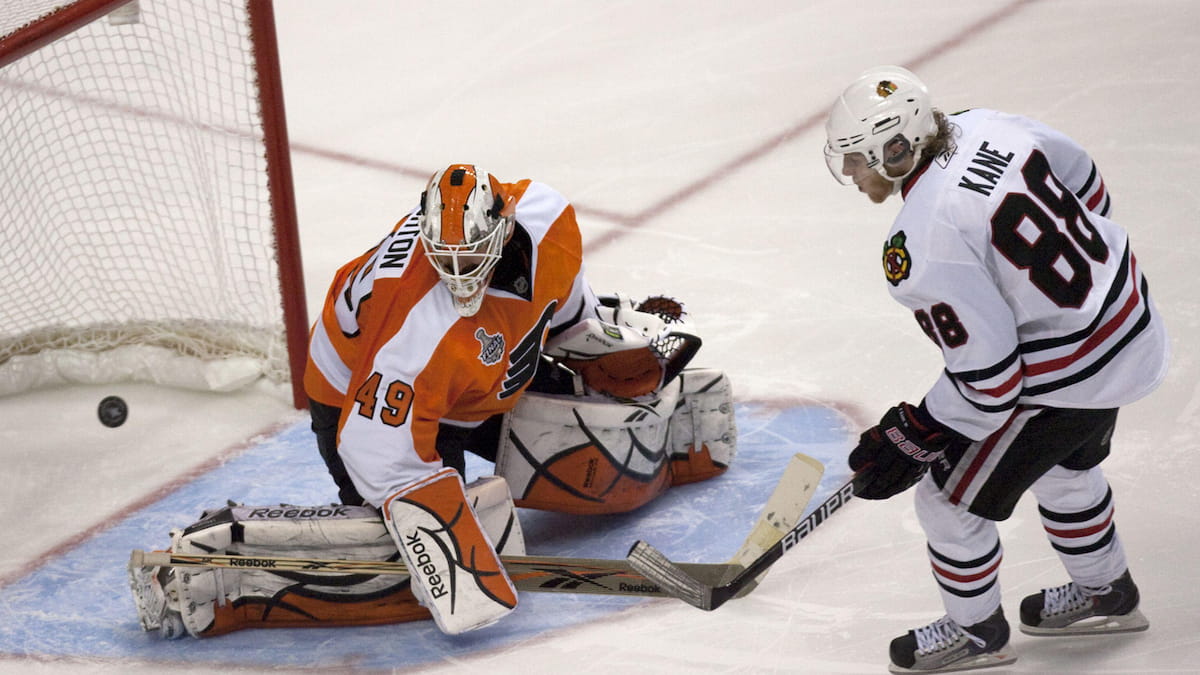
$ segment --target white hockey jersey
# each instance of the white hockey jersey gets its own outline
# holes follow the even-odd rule
[[[1108,218],[1112,206],[1105,185],[1089,155],[1068,137],[1034,120],[979,108],[949,117],[956,128],[955,146],[904,182],[904,204],[884,244],[883,267],[894,299],[911,309],[923,330],[942,350],[946,369],[926,396],[926,406],[937,420],[978,441],[1001,427],[1018,404],[1074,408],[1114,408],[1133,402],[1153,390],[1165,375],[1168,353],[1167,331],[1151,300],[1125,230]]]

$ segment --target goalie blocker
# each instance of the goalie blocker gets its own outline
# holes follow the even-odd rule
[[[141,627],[167,638],[216,636],[245,628],[375,625],[429,619],[432,613],[414,596],[411,577],[400,575],[307,573],[256,567],[241,569],[205,569],[162,567],[130,568],[130,582]],[[200,554],[288,556],[396,562],[401,555],[378,510],[367,507],[337,505],[311,506],[276,505],[263,507],[232,505],[205,513],[199,521],[183,529],[171,531],[171,553]],[[505,481],[491,476],[476,480],[465,488],[467,500],[485,532],[500,554],[525,555],[524,540]],[[426,567],[419,553],[409,564]]]

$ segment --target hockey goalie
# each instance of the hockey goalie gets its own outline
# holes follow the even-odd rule
[[[431,618],[449,635],[492,625],[515,609],[518,595],[499,557],[525,553],[516,506],[581,514],[619,513],[642,507],[674,485],[704,480],[725,472],[736,452],[736,435],[729,379],[718,370],[687,367],[702,343],[682,303],[660,295],[636,303],[626,296],[596,297],[582,274],[581,241],[572,206],[550,187],[527,180],[504,184],[472,165],[452,165],[433,175],[418,205],[379,244],[338,271],[312,333],[305,382],[318,449],[337,488],[340,504],[329,507],[226,507],[171,535],[170,552],[403,561],[412,576],[337,575],[248,569],[131,568],[131,582],[142,627],[169,636],[207,637],[247,627],[361,625]],[[494,463],[496,475],[464,483],[467,451]]]
[[[245,628],[367,625],[431,619],[446,633],[458,633],[492,623],[516,606],[516,591],[507,582],[497,555],[525,555],[525,542],[515,506],[581,514],[617,513],[646,504],[672,486],[706,479],[723,473],[736,453],[736,433],[729,380],[720,370],[683,368],[654,391],[626,400],[593,388],[623,371],[605,372],[598,354],[609,347],[597,336],[633,332],[627,316],[621,324],[598,320],[549,346],[537,383],[555,393],[530,391],[492,426],[500,433],[493,442],[496,473],[464,485],[457,468],[444,467],[380,505],[266,506],[229,505],[205,513],[196,523],[171,532],[170,552],[177,554],[261,555],[323,559],[404,561],[413,569],[437,570],[421,577],[290,572],[257,569],[131,568],[131,582],[142,628],[168,637],[210,637]],[[679,366],[699,342],[693,333],[671,337],[675,350],[653,360],[664,368]],[[460,611],[465,598],[494,611],[481,621]]]

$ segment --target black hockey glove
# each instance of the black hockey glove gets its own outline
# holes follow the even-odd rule
[[[858,444],[849,455],[849,466],[856,473],[853,479],[855,495],[861,499],[883,500],[905,491],[914,485],[922,478],[932,462],[940,459],[946,447],[963,437],[939,423],[925,410],[903,402],[885,412],[879,424],[862,433]]]

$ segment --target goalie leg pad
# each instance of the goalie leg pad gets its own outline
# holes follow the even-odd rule
[[[130,569],[130,584],[141,627],[167,638],[216,636],[245,628],[286,627],[318,627],[387,624],[432,618],[428,609],[420,605],[411,590],[408,575],[310,574],[252,569],[138,568]],[[267,507],[231,506],[210,511],[197,523],[172,533],[172,553],[265,555],[356,560],[399,560],[399,553],[378,511],[369,507],[331,505],[307,507],[280,505]],[[466,488],[469,501],[478,511],[485,529],[505,554],[524,555],[526,545],[506,483],[500,477],[481,477]]]
[[[726,374],[716,369],[696,368],[683,370],[679,378],[681,382],[681,400],[670,420],[672,486],[702,481],[721,474],[731,465],[736,453],[737,431],[732,399],[732,387]]]
[[[513,611],[517,604],[516,589],[504,568],[496,550],[468,503],[461,477],[456,470],[445,468],[388,496],[383,506],[384,522],[412,574],[412,588],[424,605],[429,608],[438,627],[446,634],[458,634],[490,625]]]
[[[130,580],[143,630],[158,630],[163,637],[210,637],[249,627],[280,627],[382,624],[428,618],[429,613],[416,602],[405,575],[317,574],[250,569],[151,568],[130,569]],[[172,531],[171,551],[180,554],[266,555],[367,560],[397,560],[399,556],[377,511],[368,507],[333,505],[307,507],[280,505],[267,507],[229,506],[205,513],[201,520],[181,530]]]
[[[662,389],[654,401],[621,403],[601,396],[559,396],[528,392],[504,419],[495,470],[507,480],[518,506],[579,514],[617,513],[639,508],[671,486],[706,480],[725,472],[736,456],[737,432],[730,380],[720,369],[686,369]]]
[[[575,397],[526,392],[513,410],[505,415],[496,462],[496,472],[507,480],[518,506],[577,514],[602,514],[632,511],[657,497],[670,486],[668,421],[679,399],[680,384],[677,379],[667,384],[654,401],[639,403],[620,403],[603,396]]]

